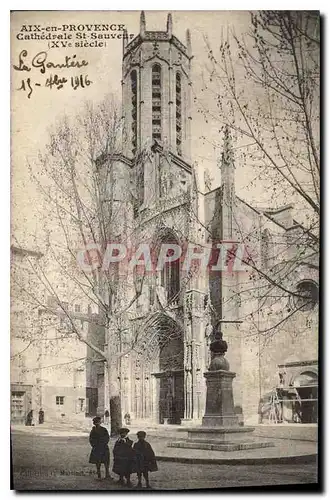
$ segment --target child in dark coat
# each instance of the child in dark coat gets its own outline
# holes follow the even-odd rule
[[[131,486],[130,476],[132,471],[133,453],[132,444],[133,446],[133,441],[128,438],[127,435],[130,431],[126,428],[121,428],[119,431],[120,437],[116,442],[113,449],[114,461],[113,468],[113,472],[119,475],[119,482],[124,485],[124,476],[127,482],[127,486]]]
[[[138,442],[134,443],[133,449],[135,453],[135,461],[134,471],[137,472],[138,480],[138,487],[141,488],[142,486],[142,475],[143,475],[148,489],[150,488],[149,477],[149,472],[153,472],[158,470],[155,454],[150,444],[145,440],[146,436],[146,432],[142,431],[137,432]]]
[[[98,478],[101,479],[101,464],[103,463],[105,467],[105,477],[110,479],[109,469],[110,459],[110,455],[108,445],[109,439],[109,435],[107,429],[101,426],[101,418],[96,416],[93,420],[94,427],[92,429],[90,433],[89,440],[92,450],[90,455],[89,462],[90,463],[96,464]]]

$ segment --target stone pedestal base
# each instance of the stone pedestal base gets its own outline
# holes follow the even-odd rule
[[[206,410],[202,422],[202,426],[187,429],[188,439],[169,443],[168,446],[174,448],[182,448],[221,451],[226,451],[226,452],[275,446],[272,442],[253,438],[254,427],[246,427],[238,425],[238,418],[234,410],[232,383],[236,373],[221,369],[217,369],[204,374],[207,384]],[[224,361],[222,358],[220,366],[224,366]]]
[[[168,444],[169,447],[176,448],[195,449],[217,451],[230,452],[234,451],[256,449],[260,448],[273,447],[274,443],[263,441],[258,442],[254,441],[243,443],[207,443],[188,441],[178,441],[176,442],[172,442]]]
[[[229,426],[238,427],[238,418],[234,411],[234,407],[232,383],[236,373],[225,370],[217,370],[204,373],[207,385],[206,410],[202,422],[203,427],[225,427]]]
[[[275,445],[271,442],[259,440],[251,436],[255,427],[246,427],[238,425],[238,418],[234,410],[233,391],[232,384],[236,374],[230,371],[228,362],[224,357],[224,353],[227,349],[227,343],[221,340],[213,342],[214,347],[213,351],[214,355],[208,372],[204,373],[207,385],[206,404],[206,408],[201,427],[191,428],[187,428],[188,439],[169,443],[168,447],[221,451],[233,451],[269,447]],[[219,352],[214,349],[219,348]]]
[[[211,427],[205,428],[203,427],[191,428],[187,431],[189,440],[200,441],[198,440],[207,441],[212,441],[216,440],[218,442],[228,442],[245,441],[250,438],[252,434],[255,429],[254,427],[243,427],[239,426],[235,427],[230,426],[228,427]]]
[[[238,426],[238,417],[235,415],[205,415],[202,420],[202,426],[207,428],[210,427],[225,427],[230,426],[234,427]]]
[[[188,439],[169,443],[168,446],[174,448],[184,448],[220,451],[234,451],[261,448],[275,446],[272,442],[257,439],[252,436],[255,427],[236,427],[231,426],[227,427],[207,427],[192,428],[188,430]]]

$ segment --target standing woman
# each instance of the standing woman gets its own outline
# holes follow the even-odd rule
[[[103,463],[105,467],[105,478],[110,479],[109,467],[110,463],[110,455],[108,446],[109,438],[109,434],[106,428],[101,426],[101,418],[96,416],[93,420],[94,427],[92,429],[90,433],[89,440],[92,450],[90,455],[89,462],[90,463],[96,464],[98,478],[101,479],[101,464]]]
[[[25,425],[27,426],[31,426],[33,421],[33,410],[30,410],[27,415],[26,418],[26,420]]]

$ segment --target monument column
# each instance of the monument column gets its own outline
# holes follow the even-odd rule
[[[235,414],[233,392],[232,386],[236,373],[229,370],[229,363],[225,357],[228,348],[227,342],[223,340],[221,332],[215,327],[213,331],[213,337],[210,348],[212,358],[208,371],[204,373],[207,383],[206,408],[201,427],[191,428],[187,428],[188,439],[184,441],[177,441],[169,444],[168,446],[175,448],[200,449],[214,451],[226,451],[226,452],[274,446],[273,442],[262,441],[258,439],[249,439],[254,430],[254,427],[247,427],[239,424],[237,415]]]
[[[207,385],[206,408],[202,425],[207,427],[230,426],[238,426],[238,419],[235,414],[232,383],[237,373],[229,371],[229,364],[224,356],[228,348],[226,341],[222,340],[222,335],[218,334],[211,343],[210,350],[212,354],[212,358],[208,372],[204,373]]]

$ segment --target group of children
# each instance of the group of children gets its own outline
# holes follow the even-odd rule
[[[129,429],[122,427],[119,431],[119,437],[116,442],[113,449],[114,462],[112,471],[119,476],[119,483],[124,485],[124,477],[128,488],[132,486],[130,478],[132,473],[137,473],[138,481],[138,487],[142,488],[142,476],[144,477],[147,488],[150,488],[149,477],[149,473],[158,470],[154,452],[150,444],[145,439],[147,434],[143,431],[139,431],[137,434],[138,441],[133,445],[133,441],[128,438]],[[101,464],[104,464],[106,473],[105,477],[110,479],[109,467],[110,465],[110,454],[108,445],[109,439],[109,434],[106,428],[101,426],[101,418],[96,416],[93,420],[94,426],[90,434],[89,441],[92,448],[90,456],[89,463],[96,464],[98,478],[101,478]]]

